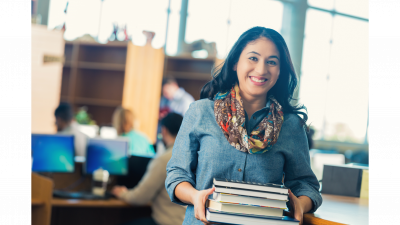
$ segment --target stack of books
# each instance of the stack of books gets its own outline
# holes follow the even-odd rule
[[[282,225],[290,225],[299,224],[299,221],[283,215],[283,213],[286,208],[286,203],[288,200],[288,189],[282,185],[272,184],[262,184],[247,182],[236,181],[214,178],[213,182],[215,189],[211,199],[208,199],[206,205],[206,219],[211,222],[234,224],[257,225],[255,224]]]

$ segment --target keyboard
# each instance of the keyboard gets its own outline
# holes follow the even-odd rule
[[[96,200],[106,200],[112,197],[114,197],[111,193],[107,192],[106,192],[104,196],[101,196],[95,195],[90,192],[70,192],[58,190],[53,190],[53,195],[54,197],[72,199],[77,199]]]

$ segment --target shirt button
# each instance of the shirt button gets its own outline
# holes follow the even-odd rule
[[[243,170],[240,168],[237,170],[240,172]]]

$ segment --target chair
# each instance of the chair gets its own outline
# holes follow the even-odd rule
[[[35,173],[32,173],[31,186],[31,194],[32,216],[32,225],[50,225],[51,213],[52,204],[51,206],[52,195],[53,185],[53,181],[48,178],[39,175]]]

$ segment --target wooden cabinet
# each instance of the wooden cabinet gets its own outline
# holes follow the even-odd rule
[[[173,57],[169,56],[171,57],[166,57],[166,64],[164,70],[164,77],[172,77],[176,79],[179,86],[184,88],[186,92],[190,93],[196,100],[200,99],[200,92],[203,86],[212,79],[211,72],[212,68],[215,62],[215,58],[198,59],[189,57]]]
[[[106,44],[75,41],[77,42],[65,42],[65,61],[63,69],[61,95],[61,101],[71,103],[76,110],[82,106],[87,106],[89,113],[99,126],[111,125],[112,115],[116,107],[122,105],[133,110],[138,118],[139,130],[147,134],[151,140],[155,142],[155,134],[158,118],[158,107],[161,94],[161,77],[174,77],[180,85],[198,101],[201,89],[211,78],[211,70],[216,61],[214,58],[200,59],[188,57],[178,57],[164,56],[163,49],[154,49],[149,46],[139,47],[127,42],[113,42]]]
[[[61,101],[71,103],[76,111],[80,106],[87,106],[89,113],[99,126],[106,125],[111,125],[112,114],[117,106],[121,105],[124,82],[125,69],[127,49],[127,42],[115,42],[104,44],[76,41],[78,42],[66,42],[65,47],[65,61],[63,69],[61,96]]]

